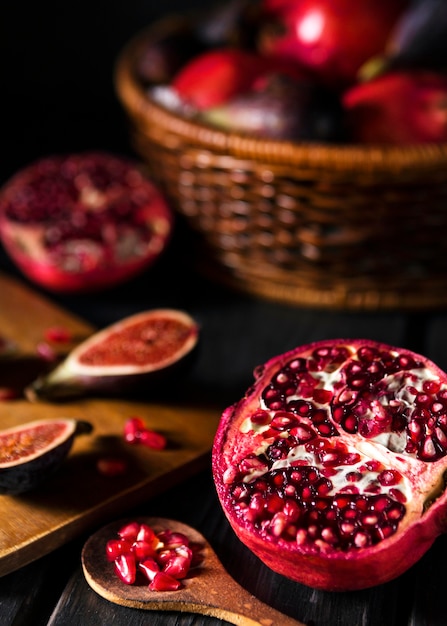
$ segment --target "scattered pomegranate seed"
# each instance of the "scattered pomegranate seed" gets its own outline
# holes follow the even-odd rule
[[[140,443],[145,446],[154,449],[160,450],[165,448],[167,444],[166,438],[161,434],[151,430],[147,429],[142,431],[140,437]]]
[[[55,326],[53,327],[49,327],[45,330],[44,334],[45,340],[49,342],[60,343],[70,343],[73,339],[73,335],[71,331],[67,328],[60,326]]]
[[[36,347],[36,352],[40,358],[46,361],[52,362],[57,360],[57,354],[53,348],[49,343],[45,342],[40,342]]]
[[[0,401],[7,401],[11,400],[16,399],[19,397],[19,393],[16,389],[5,387],[0,387]]]
[[[164,435],[148,428],[142,419],[138,417],[131,417],[126,422],[124,426],[124,438],[127,443],[134,444],[141,444],[150,448],[159,450],[164,449],[167,445],[167,440]]]
[[[150,583],[148,588],[152,591],[173,591],[177,590],[182,587],[182,583],[178,580],[172,576],[162,571],[156,573],[152,581]]]
[[[113,477],[125,474],[127,470],[127,464],[125,460],[120,458],[114,457],[103,457],[97,460],[97,469],[99,473],[105,476]]]
[[[138,443],[140,434],[146,427],[142,419],[138,417],[130,417],[126,422],[124,426],[124,438],[127,443]]]
[[[118,532],[118,538],[110,539],[106,545],[106,559],[113,564],[116,575],[126,584],[133,584],[137,578],[137,572],[141,572],[149,582],[148,589],[152,591],[173,591],[182,587],[181,581],[188,575],[190,568],[198,565],[202,561],[197,557],[201,546],[191,546],[188,538],[185,534],[167,529],[157,533],[147,524],[131,521],[123,526]]]

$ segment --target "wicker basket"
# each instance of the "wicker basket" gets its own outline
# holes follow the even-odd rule
[[[133,145],[149,166],[151,173],[164,189],[174,206],[197,234],[201,247],[201,265],[216,279],[255,295],[291,304],[349,310],[432,309],[447,305],[447,256],[444,251],[447,229],[447,144],[409,147],[339,146],[304,144],[260,139],[219,131],[178,116],[152,101],[134,75],[135,60],[146,41],[178,26],[176,19],[168,19],[137,35],[122,52],[118,60],[115,77],[117,93],[130,119]]]

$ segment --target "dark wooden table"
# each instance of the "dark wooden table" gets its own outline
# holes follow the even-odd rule
[[[2,3],[0,18],[2,101],[0,182],[35,158],[51,153],[92,149],[130,152],[126,124],[113,92],[112,65],[120,48],[134,32],[163,13],[183,7],[206,6],[207,2],[174,2],[154,3],[135,0],[59,3],[44,0],[39,3]],[[166,255],[150,273],[121,288],[88,297],[54,297],[55,301],[100,327],[142,308],[169,306],[188,309],[202,324],[202,347],[191,378],[191,391],[204,401],[222,409],[240,397],[251,382],[253,367],[274,355],[309,341],[334,337],[368,337],[422,352],[447,369],[447,316],[445,312],[372,312],[354,313],[304,309],[262,301],[225,289],[201,276],[193,262],[187,233],[178,230]],[[123,516],[138,514],[171,517],[195,526],[209,541],[229,573],[252,594],[286,614],[313,626],[445,626],[447,622],[445,591],[447,580],[447,539],[442,536],[416,566],[396,580],[379,587],[355,593],[324,593],[294,583],[269,571],[235,538],[218,505],[208,462],[201,472],[133,510],[123,510]],[[0,622],[2,626],[136,626],[140,624],[190,626],[211,626],[226,623],[214,618],[195,615],[140,611],[111,604],[90,589],[81,571],[80,554],[86,534],[27,566],[0,579]],[[0,253],[0,270],[19,275],[5,255]]]

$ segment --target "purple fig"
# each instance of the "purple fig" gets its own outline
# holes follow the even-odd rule
[[[26,390],[26,395],[29,400],[62,400],[85,395],[114,395],[136,389],[158,389],[161,383],[172,377],[174,372],[180,364],[186,362],[186,357],[192,354],[198,342],[199,332],[198,325],[187,313],[173,309],[158,309],[136,314],[124,319],[94,334],[71,351],[63,361],[47,374],[35,380]]]
[[[335,141],[341,137],[341,108],[338,99],[325,89],[306,79],[296,80],[288,76],[277,74],[271,74],[256,88],[238,95],[223,105],[210,108],[202,113],[202,119],[206,122],[228,131],[240,132],[263,138],[282,140]]]

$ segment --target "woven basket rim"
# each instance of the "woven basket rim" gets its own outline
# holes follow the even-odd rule
[[[303,143],[256,138],[238,133],[228,132],[185,118],[169,110],[150,98],[144,87],[137,79],[134,72],[134,63],[141,48],[149,38],[154,38],[167,29],[173,29],[184,23],[186,18],[180,16],[172,15],[154,23],[134,35],[119,53],[115,64],[114,79],[116,93],[123,106],[134,120],[143,127],[149,125],[156,126],[178,136],[190,145],[243,159],[256,159],[268,164],[285,164],[304,168],[369,172],[384,171],[400,172],[445,169],[447,161],[447,143],[437,144],[419,144],[408,146],[395,146],[340,144]]]

